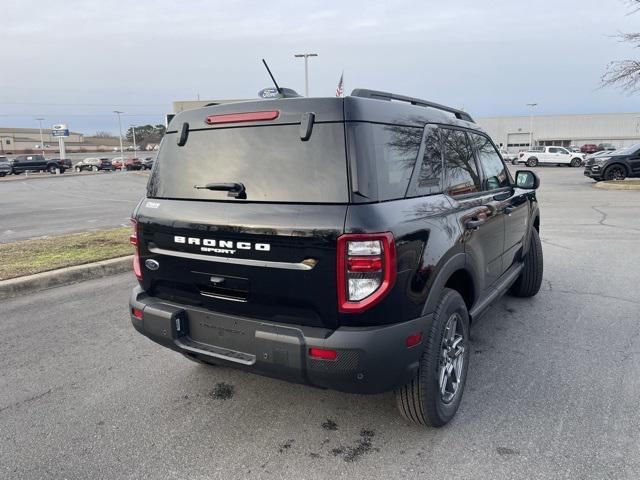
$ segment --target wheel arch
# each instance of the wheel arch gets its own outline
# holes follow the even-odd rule
[[[629,176],[630,172],[629,168],[626,164],[619,161],[615,161],[607,165],[606,166],[602,171],[603,175],[607,170],[613,166],[620,166],[624,168],[626,173],[626,176]]]
[[[468,267],[466,254],[462,253],[458,253],[449,259],[440,269],[429,290],[429,293],[423,309],[423,315],[433,312],[436,307],[441,294],[445,288],[450,288],[459,292],[464,301],[469,311],[478,297],[478,293],[474,276]]]

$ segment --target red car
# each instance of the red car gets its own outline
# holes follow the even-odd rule
[[[143,165],[140,159],[136,158],[129,158],[124,160],[124,169],[129,171],[130,170],[139,170],[143,169]],[[123,168],[122,157],[116,157],[110,162],[116,170],[120,170]]]
[[[580,149],[581,152],[587,154],[591,154],[596,152],[600,150],[597,145],[593,144],[584,144]]]

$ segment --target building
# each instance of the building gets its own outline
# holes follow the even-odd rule
[[[51,129],[42,129],[42,137],[44,146],[41,145],[40,128],[20,128],[0,127],[0,155],[32,153],[40,152],[44,150],[45,154],[55,154],[59,152],[59,148],[58,137],[53,137]],[[81,133],[73,132],[69,132],[69,137],[65,137],[65,150],[68,152],[87,152],[112,151],[119,146],[119,139],[116,137],[94,137],[86,136]],[[131,144],[125,141],[123,143],[125,147]]]
[[[477,122],[487,131],[496,144],[506,147],[510,154],[529,147],[530,136],[532,136],[534,145],[546,145],[575,146],[580,147],[586,144],[596,144],[609,143],[618,148],[640,142],[640,113],[614,113],[610,114],[596,114],[525,116],[476,118]]]

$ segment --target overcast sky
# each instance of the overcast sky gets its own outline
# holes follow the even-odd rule
[[[0,126],[37,127],[36,116],[45,117],[46,126],[66,121],[72,130],[92,133],[98,130],[118,131],[114,108],[127,112],[122,123],[161,123],[173,99],[254,98],[260,88],[271,85],[259,59],[266,57],[280,84],[304,92],[303,60],[293,58],[293,53],[314,52],[320,56],[310,60],[310,93],[314,96],[333,96],[342,69],[345,77],[345,92],[360,87],[386,90],[462,107],[475,116],[527,115],[526,102],[539,102],[538,113],[640,112],[639,99],[612,88],[598,89],[599,80],[609,60],[637,57],[638,52],[612,38],[617,31],[640,31],[640,12],[629,16],[630,6],[622,0],[485,1],[308,1],[86,0],[44,1],[2,0],[0,43]]]

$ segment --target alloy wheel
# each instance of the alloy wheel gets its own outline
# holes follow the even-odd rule
[[[459,313],[455,312],[448,319],[442,341],[440,365],[438,375],[440,393],[443,403],[449,403],[454,399],[460,388],[464,369],[465,355],[465,342],[462,323]]]

